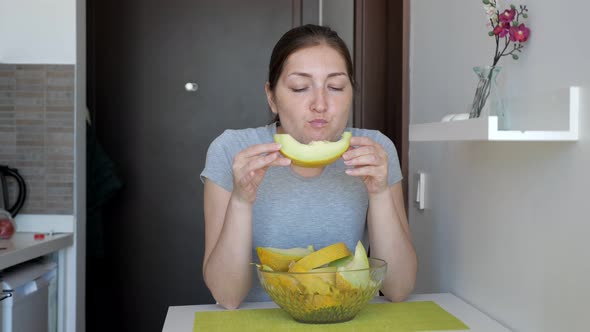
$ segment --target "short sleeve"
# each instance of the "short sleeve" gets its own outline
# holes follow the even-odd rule
[[[230,148],[231,141],[230,132],[226,130],[226,131],[215,139],[210,145],[207,152],[205,166],[204,170],[200,173],[200,180],[204,183],[206,178],[218,185],[229,192],[233,191],[233,175],[232,171],[233,155]]]
[[[388,182],[389,186],[401,181],[403,178],[397,151],[394,144],[390,138],[378,131],[375,138],[376,142],[381,144],[388,155]]]

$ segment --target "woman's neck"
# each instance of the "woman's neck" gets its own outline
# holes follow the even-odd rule
[[[301,176],[306,178],[310,178],[318,176],[323,172],[324,167],[314,168],[303,167],[292,164],[290,165],[291,169],[297,174]]]

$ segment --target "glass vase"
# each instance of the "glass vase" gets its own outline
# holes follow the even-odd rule
[[[497,116],[500,129],[504,129],[505,125],[505,108],[503,99],[501,97],[497,81],[497,77],[501,70],[501,67],[495,66],[478,66],[473,68],[478,80],[478,84],[475,93],[470,112],[470,118],[475,118],[491,116]]]

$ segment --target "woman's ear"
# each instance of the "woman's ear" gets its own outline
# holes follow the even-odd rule
[[[265,90],[267,98],[267,101],[271,110],[274,114],[278,114],[277,108],[274,101],[274,96],[273,92],[270,88],[270,83],[267,81],[265,84]]]

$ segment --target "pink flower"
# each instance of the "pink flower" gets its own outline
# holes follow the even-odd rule
[[[511,4],[504,10],[500,11],[498,5],[501,0],[482,0],[487,16],[487,34],[492,38],[495,43],[495,49],[492,66],[496,66],[500,59],[506,56],[510,56],[515,60],[519,59],[519,54],[524,47],[525,43],[530,37],[531,30],[525,24],[521,24],[522,20],[528,19],[528,9],[526,5],[515,5]]]
[[[516,10],[514,9],[506,9],[499,17],[500,22],[505,23],[510,23],[514,18],[516,14]]]
[[[513,26],[509,28],[510,40],[513,42],[525,42],[527,41],[530,34],[530,29],[525,26],[524,23],[523,23],[518,26]]]
[[[503,23],[504,22],[499,22],[498,24],[493,30],[494,35],[499,35],[499,37],[505,37],[506,35],[509,31],[509,24]]]

